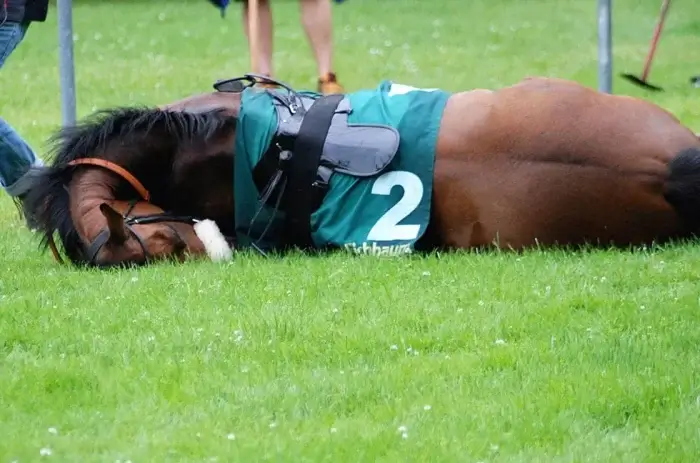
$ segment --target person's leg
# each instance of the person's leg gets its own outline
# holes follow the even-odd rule
[[[300,0],[301,20],[316,60],[319,79],[319,91],[323,93],[343,93],[343,88],[337,82],[335,73],[333,72],[332,59],[333,50],[332,37],[332,13],[330,0]]]
[[[272,18],[269,0],[258,0],[258,35],[259,53],[257,59],[259,69],[253,69],[252,72],[272,77],[272,55],[273,33]],[[248,12],[249,14],[248,2],[244,0],[242,19],[246,36],[250,42]]]
[[[27,185],[26,177],[31,167],[44,165],[43,163],[23,139],[4,119],[0,116],[0,185],[12,196],[22,196],[26,191]],[[0,26],[0,67],[1,69],[8,57],[21,41],[26,33],[27,25],[8,22]]]
[[[0,117],[0,184],[10,196],[22,196],[27,191],[27,182],[30,168],[42,166],[43,162],[39,159],[28,145],[14,129],[4,119]]]

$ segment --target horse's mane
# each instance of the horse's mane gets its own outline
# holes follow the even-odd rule
[[[144,142],[154,129],[162,132],[167,138],[167,142],[175,148],[181,144],[206,141],[222,129],[235,129],[236,119],[218,110],[198,114],[163,110],[145,107],[118,107],[97,111],[73,126],[62,128],[49,138],[49,155],[54,161],[48,166],[33,169],[29,189],[23,202],[23,211],[37,227],[42,234],[40,246],[45,250],[53,233],[57,231],[67,257],[75,264],[85,264],[83,245],[71,218],[68,186],[75,167],[67,165],[73,160],[89,157],[109,159],[129,170],[129,166],[124,165],[112,157],[109,149],[111,143],[118,140],[121,146],[128,145],[138,155],[146,156]]]
[[[48,140],[53,146],[51,152],[55,154],[53,167],[64,165],[73,160],[85,157],[99,157],[99,153],[104,151],[110,142],[118,138],[134,143],[144,139],[155,127],[164,130],[175,143],[189,142],[208,139],[225,126],[235,124],[234,118],[223,115],[223,111],[213,111],[200,114],[162,110],[153,108],[134,106],[136,107],[120,107],[98,110],[75,126],[63,128]]]

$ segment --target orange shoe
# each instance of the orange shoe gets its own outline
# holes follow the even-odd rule
[[[344,88],[338,82],[335,73],[331,72],[319,78],[318,83],[318,92],[325,95],[332,94],[340,94],[344,93]]]

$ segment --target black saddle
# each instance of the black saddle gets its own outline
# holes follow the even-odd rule
[[[277,207],[285,213],[287,245],[302,248],[313,247],[310,229],[310,216],[321,204],[327,192],[332,175],[337,172],[357,177],[367,177],[376,176],[386,169],[397,153],[400,139],[398,131],[390,126],[367,124],[348,124],[348,117],[352,110],[349,99],[341,94],[322,96],[301,94],[285,84],[257,74],[247,74],[243,77],[216,82],[213,87],[218,91],[240,92],[258,82],[272,83],[288,92],[277,89],[265,89],[273,98],[278,120],[277,129],[268,149],[253,169],[253,178],[263,202],[271,206]]]

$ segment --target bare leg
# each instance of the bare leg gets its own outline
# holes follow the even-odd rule
[[[330,0],[300,0],[301,14],[301,20],[310,44],[313,50],[317,64],[318,75],[322,76],[332,71],[332,16]]]
[[[259,53],[257,60],[259,69],[253,69],[252,72],[265,75],[272,77],[272,44],[273,40],[272,17],[269,0],[258,0],[258,18],[259,22],[258,29],[259,35],[258,39],[259,49]],[[248,9],[247,0],[244,4],[242,19],[246,37],[250,40],[249,30]]]
[[[330,0],[300,0],[301,16],[301,20],[316,60],[319,79],[319,88],[325,93],[331,93],[342,92],[342,88],[337,83],[333,72],[332,59],[333,48],[332,39],[332,13]]]

